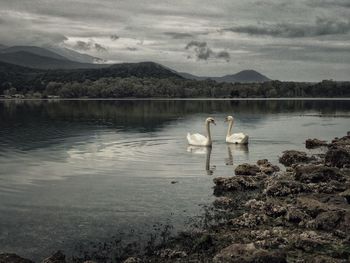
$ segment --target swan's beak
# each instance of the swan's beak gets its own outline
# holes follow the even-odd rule
[[[225,118],[224,123],[228,122],[227,118]]]

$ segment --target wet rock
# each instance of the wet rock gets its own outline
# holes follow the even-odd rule
[[[332,181],[322,183],[308,184],[308,185],[313,192],[322,193],[331,194],[344,191],[347,189],[347,186],[342,182],[331,180]]]
[[[216,198],[216,199],[213,203],[214,206],[218,208],[228,209],[232,207],[234,207],[235,203],[235,202],[232,198],[226,197],[222,196],[224,197],[220,197]]]
[[[321,213],[328,211],[330,207],[329,205],[321,202],[313,198],[307,197],[299,197],[298,196],[297,201],[298,208],[300,208],[305,212],[314,218]]]
[[[341,138],[336,138],[333,140],[332,141],[330,146],[332,147],[337,146],[346,147],[350,145],[350,134],[346,134],[348,135]]]
[[[258,166],[249,164],[247,163],[243,163],[245,164],[238,165],[235,170],[235,174],[238,175],[256,175],[260,170]]]
[[[350,189],[347,189],[347,190],[339,194],[346,199],[349,205],[350,203]]]
[[[142,263],[143,262],[140,258],[134,257],[130,257],[126,259],[123,263]]]
[[[340,210],[336,210],[338,211],[330,211],[324,212],[318,215],[313,221],[309,222],[308,227],[317,229],[326,230],[332,230],[336,228],[342,219],[344,215],[344,211]]]
[[[297,224],[304,225],[306,221],[310,220],[311,219],[309,215],[308,215],[302,210],[294,206],[290,207],[289,207],[287,211],[288,211],[286,215],[286,219],[290,222]]]
[[[345,178],[343,174],[338,168],[328,167],[318,165],[314,165],[312,164],[310,165],[301,165],[296,167],[295,170],[295,180],[305,183],[311,183],[328,182],[332,180],[343,182],[345,181]]]
[[[310,159],[305,152],[293,150],[287,150],[289,151],[284,151],[282,156],[279,158],[279,162],[286,166],[290,166],[294,164],[303,163],[305,163],[309,161]]]
[[[257,163],[258,167],[259,165],[260,172],[267,174],[272,174],[281,170],[280,169],[278,166],[274,165],[273,165],[266,159],[262,159],[264,160],[258,160]]]
[[[159,252],[159,256],[160,258],[169,259],[177,259],[187,257],[187,253],[183,251],[177,250],[168,249],[164,249]]]
[[[223,249],[213,258],[213,262],[218,263],[249,263],[260,262],[279,263],[283,263],[287,262],[286,260],[286,256],[283,252],[277,251],[269,251],[262,249],[256,248],[252,242],[248,244],[233,244]]]
[[[66,261],[66,257],[63,253],[62,251],[58,251],[51,256],[43,260],[42,263],[65,263]]]
[[[249,213],[245,213],[239,217],[233,219],[229,221],[229,225],[230,224],[236,227],[240,227],[255,228],[256,226],[264,224],[267,220],[267,216],[263,214],[255,214]]]
[[[279,180],[277,181],[270,181],[267,185],[265,191],[264,191],[266,195],[271,196],[286,196],[300,193],[305,192],[310,192],[310,188],[306,185],[296,181],[286,180]]]
[[[327,166],[342,168],[343,167],[349,167],[350,165],[350,152],[342,148],[332,148],[328,150],[325,157],[325,162]]]
[[[15,254],[11,253],[0,253],[0,263],[34,263],[34,262],[28,259],[23,258]]]
[[[259,184],[258,183],[257,178],[253,177],[243,176],[235,176],[231,177],[218,177],[213,180],[215,185],[214,188],[214,193],[215,195],[219,195],[225,192],[239,191],[248,190],[252,190],[257,189]]]
[[[309,252],[321,249],[326,243],[323,239],[322,241],[322,237],[318,235],[315,231],[306,231],[301,234],[294,244],[296,248]]]
[[[314,138],[316,139],[307,139],[305,143],[307,149],[318,148],[316,147],[326,146],[328,145],[326,141],[321,140]]]

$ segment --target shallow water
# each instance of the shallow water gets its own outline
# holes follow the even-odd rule
[[[212,180],[214,176],[231,176],[236,165],[245,162],[254,162],[265,157],[276,164],[282,151],[288,149],[304,149],[304,140],[309,137],[329,140],[336,136],[343,136],[349,130],[350,102],[345,100],[289,101],[277,100],[273,101],[183,100],[153,100],[130,101],[0,101],[0,251],[13,252],[37,260],[59,249],[72,253],[80,246],[85,246],[90,242],[107,241],[117,237],[137,240],[160,224],[172,224],[175,230],[183,230],[188,219],[201,214],[203,206],[212,202]],[[203,122],[208,115],[216,118],[217,126],[212,127],[214,144],[212,150],[187,146],[185,138],[187,132],[204,132]],[[235,131],[250,134],[249,147],[227,146],[224,141],[227,126],[222,122],[228,114],[235,116]]]

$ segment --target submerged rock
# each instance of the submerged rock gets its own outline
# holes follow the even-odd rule
[[[260,170],[258,166],[249,164],[247,163],[243,163],[245,164],[238,165],[235,170],[235,174],[238,175],[256,175]]]
[[[305,152],[293,150],[287,150],[289,151],[284,151],[282,156],[279,158],[279,162],[286,166],[290,166],[294,164],[303,163],[305,163],[309,161],[310,159]]]
[[[326,146],[328,145],[326,141],[321,140],[314,138],[316,139],[307,139],[305,143],[307,149],[318,148],[316,147]]]
[[[11,253],[0,253],[0,263],[34,263],[34,262],[28,259],[23,258],[15,254]]]
[[[256,248],[253,243],[246,244],[242,244],[238,243],[239,244],[233,244],[223,249],[213,258],[213,262],[218,263],[249,263],[260,262],[279,263],[283,263],[287,262],[286,260],[286,256],[283,252],[277,251],[269,251],[262,249]]]

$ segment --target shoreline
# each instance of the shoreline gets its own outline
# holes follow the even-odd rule
[[[290,98],[158,98],[153,98],[50,98],[19,98],[0,98],[0,101],[208,101],[212,100],[219,101],[289,101],[287,100],[296,101],[323,101],[321,100],[328,101],[350,101],[350,98],[305,98],[307,97],[300,98],[296,97]]]
[[[335,138],[330,142],[314,139],[307,139],[305,143],[307,149],[323,148],[325,152],[309,154],[303,151],[287,150],[282,153],[278,163],[284,166],[285,170],[265,159],[259,161],[255,164],[244,163],[237,166],[231,177],[217,177],[213,179],[213,193],[216,198],[197,224],[190,227],[188,231],[181,232],[159,244],[151,244],[142,252],[137,248],[126,247],[116,260],[112,255],[101,259],[105,252],[103,249],[99,254],[86,252],[85,256],[81,258],[66,259],[65,255],[59,251],[41,262],[45,263],[88,262],[122,262],[126,263],[159,262],[206,262],[225,263],[282,262],[295,263],[310,262],[317,263],[326,262],[345,263],[350,262],[350,131],[345,137]],[[0,254],[0,263],[31,263],[33,262],[13,254]]]

